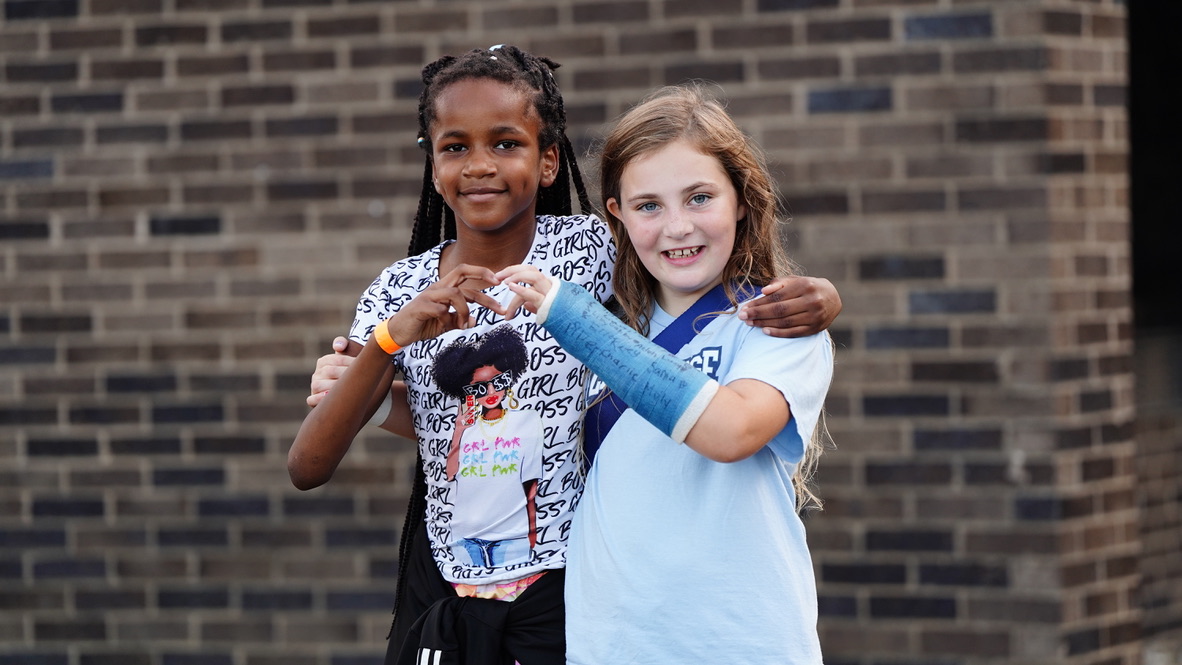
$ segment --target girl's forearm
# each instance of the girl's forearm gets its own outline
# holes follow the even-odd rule
[[[328,481],[351,445],[353,439],[376,409],[379,395],[384,400],[392,381],[394,369],[387,355],[371,337],[353,364],[319,405],[307,414],[288,453],[288,469],[293,485],[302,490],[314,488]]]

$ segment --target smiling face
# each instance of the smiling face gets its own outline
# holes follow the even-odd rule
[[[456,215],[458,227],[481,234],[499,233],[522,229],[533,230],[536,198],[539,188],[553,184],[557,172],[558,150],[556,145],[542,150],[539,143],[540,120],[527,95],[511,85],[490,79],[464,79],[450,84],[436,97],[434,118],[430,127],[434,186]]]
[[[701,152],[686,140],[680,139],[630,161],[621,174],[619,199],[607,199],[607,210],[622,222],[641,262],[658,283],[656,298],[662,309],[676,317],[702,295],[722,281],[722,274],[734,247],[737,221],[747,214],[731,181],[717,159]]]

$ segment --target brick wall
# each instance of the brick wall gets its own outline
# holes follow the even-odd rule
[[[699,76],[717,81],[739,120],[769,150],[792,214],[792,252],[811,272],[833,278],[845,298],[829,423],[838,447],[823,460],[819,484],[828,508],[808,520],[822,598],[822,635],[829,664],[1137,663],[1139,651],[1139,524],[1135,456],[1127,201],[1124,8],[1121,2],[889,0],[386,2],[331,0],[5,0],[0,44],[0,663],[191,665],[350,665],[377,662],[389,620],[397,542],[414,453],[408,443],[377,432],[360,438],[330,485],[304,494],[291,489],[283,466],[314,360],[349,323],[355,298],[382,267],[403,254],[422,173],[414,120],[420,66],[444,53],[509,41],[558,59],[576,144],[588,148],[609,121],[653,86]],[[1150,508],[1167,517],[1179,501],[1163,490]],[[1172,586],[1154,597],[1167,608],[1180,605]]]

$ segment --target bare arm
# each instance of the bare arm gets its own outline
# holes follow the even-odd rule
[[[740,379],[721,387],[690,431],[684,443],[705,457],[718,462],[736,462],[754,455],[784,428],[789,421],[790,409],[783,395],[778,389],[755,379]]]
[[[310,393],[306,400],[309,407],[316,407],[350,367],[363,345],[339,336],[333,340],[334,353],[325,355],[318,359],[315,371],[312,377]],[[391,383],[389,392],[390,410],[383,422],[377,424],[380,428],[397,435],[410,439],[416,438],[407,395],[408,391],[405,383],[399,379]],[[377,401],[373,406],[377,409]]]
[[[390,358],[371,335],[347,371],[342,373],[337,383],[305,418],[288,453],[288,469],[293,485],[302,490],[318,487],[329,480],[351,445],[353,439],[371,416],[380,400],[389,392],[395,371]],[[467,303],[474,302],[501,312],[500,304],[478,290],[497,282],[488,268],[461,265],[422,292],[392,316],[377,325],[385,325],[392,339],[401,346],[437,336],[445,331],[470,327],[473,323]]]

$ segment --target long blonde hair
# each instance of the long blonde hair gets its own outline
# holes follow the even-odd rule
[[[620,199],[622,174],[631,162],[680,139],[686,140],[704,154],[714,157],[726,172],[748,214],[737,222],[734,248],[723,270],[722,281],[732,308],[738,305],[737,287],[761,287],[775,278],[800,272],[785,252],[780,232],[778,193],[761,150],[743,133],[719,101],[695,83],[661,88],[623,115],[605,139],[600,159],[600,180],[602,207],[606,212],[608,199]],[[604,212],[618,250],[612,286],[626,324],[647,335],[650,315],[657,291],[657,280],[644,268],[621,219]],[[822,419],[814,436],[805,443],[804,455],[793,478],[798,510],[821,503],[808,486],[819,455],[824,427]]]

